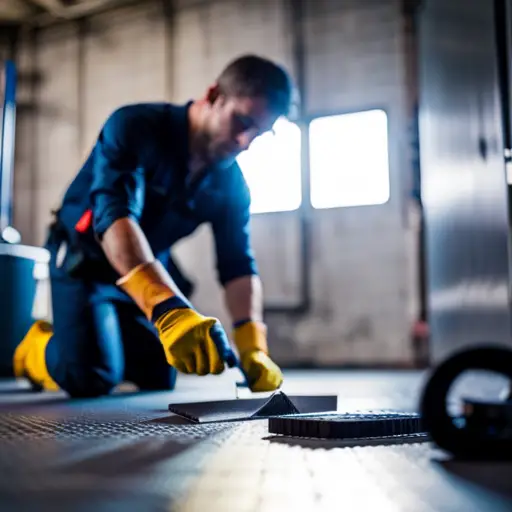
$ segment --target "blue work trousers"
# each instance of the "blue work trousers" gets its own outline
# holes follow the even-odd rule
[[[173,390],[176,379],[176,370],[167,363],[163,349],[154,326],[131,300],[117,300],[112,298],[115,285],[97,283],[70,277],[63,269],[56,266],[57,244],[48,243],[47,247],[51,255],[50,264],[54,333],[46,348],[46,362],[48,371],[57,384],[72,397],[81,398],[102,396],[110,393],[115,386],[124,381],[132,382],[142,390]]]

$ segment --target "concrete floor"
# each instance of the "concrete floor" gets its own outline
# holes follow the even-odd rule
[[[176,391],[169,393],[130,393],[126,389],[115,396],[96,400],[69,401],[59,393],[33,394],[18,383],[3,382],[0,391],[0,509],[32,511],[59,510],[229,511],[334,510],[366,511],[374,509],[405,512],[428,511],[512,511],[512,464],[475,464],[452,461],[423,438],[412,438],[402,443],[364,440],[352,442],[291,439],[269,435],[266,420],[225,424],[189,425],[166,411],[169,403],[215,399],[236,398],[236,371],[230,371],[220,377],[180,377]],[[415,412],[424,376],[419,372],[295,371],[286,373],[284,391],[290,394],[338,394],[338,411],[398,410]],[[496,397],[502,388],[504,381],[473,375],[462,383],[457,393]],[[249,394],[243,390],[237,394],[241,399]]]

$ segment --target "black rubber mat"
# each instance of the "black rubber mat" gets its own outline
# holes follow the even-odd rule
[[[192,422],[201,423],[255,420],[284,415],[337,411],[337,396],[289,396],[282,392],[276,392],[271,397],[260,399],[242,399],[174,404],[169,404],[169,410],[175,414],[185,418]]]
[[[269,433],[298,437],[333,439],[343,439],[366,438],[401,436],[421,433],[425,432],[420,416],[416,414],[389,412],[381,412],[377,413],[340,414],[312,416],[269,418]]]

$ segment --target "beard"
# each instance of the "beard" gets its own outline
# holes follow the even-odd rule
[[[235,161],[239,153],[236,149],[234,149],[232,144],[221,143],[211,140],[207,147],[207,159],[209,164],[215,166],[219,168],[226,168],[231,166]]]

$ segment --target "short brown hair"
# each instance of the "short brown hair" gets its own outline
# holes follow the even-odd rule
[[[283,67],[268,59],[255,55],[244,55],[230,62],[221,73],[217,80],[221,94],[228,96],[263,97],[267,99],[273,112],[279,115],[288,115],[291,107],[293,88],[290,76]]]

